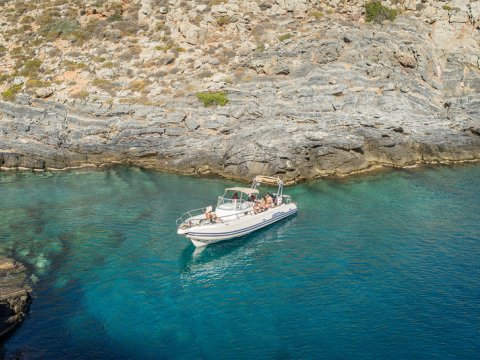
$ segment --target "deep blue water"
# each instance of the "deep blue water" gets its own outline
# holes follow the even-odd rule
[[[480,165],[394,171],[336,181],[320,180],[286,189],[300,206],[297,216],[243,238],[209,247],[199,254],[187,240],[175,234],[175,219],[185,210],[213,203],[224,187],[235,184],[231,181],[177,176],[130,168],[40,174],[22,173],[0,173],[0,253],[14,256],[31,265],[35,292],[30,312],[23,325],[3,344],[3,357],[26,359],[153,359],[213,359],[356,358],[420,359],[443,358],[471,359],[480,357]]]

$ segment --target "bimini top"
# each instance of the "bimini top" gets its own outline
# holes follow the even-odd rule
[[[256,189],[243,187],[234,187],[232,188],[228,188],[224,191],[232,191],[241,192],[246,194],[250,196],[250,195],[254,194],[258,194],[260,192]]]
[[[261,183],[269,185],[283,185],[282,179],[281,181],[280,178],[276,177],[266,176],[259,175],[254,178],[254,183],[259,184]]]

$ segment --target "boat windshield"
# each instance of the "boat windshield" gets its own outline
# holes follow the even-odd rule
[[[244,210],[250,207],[252,202],[255,200],[258,190],[247,188],[230,188],[226,189],[224,195],[218,198],[217,209],[228,210]]]
[[[216,209],[227,210],[241,210],[239,211],[245,210],[251,207],[252,203],[251,202],[244,199],[231,199],[220,196],[218,199],[218,201]]]

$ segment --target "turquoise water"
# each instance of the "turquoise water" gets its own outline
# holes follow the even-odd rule
[[[319,181],[287,188],[300,207],[297,216],[243,238],[209,247],[200,252],[175,232],[175,219],[185,210],[210,204],[232,181],[183,177],[131,168],[41,174],[21,173],[0,173],[0,253],[14,256],[29,264],[35,289],[31,311],[24,323],[5,343],[0,357],[27,359],[103,359],[162,358],[171,359],[370,358],[479,358],[480,348],[480,165],[396,171],[337,181]]]

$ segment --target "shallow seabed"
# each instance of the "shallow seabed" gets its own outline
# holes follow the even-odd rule
[[[3,345],[3,355],[7,358],[36,359],[87,359],[176,358],[180,359],[291,358],[389,358],[478,358],[480,351],[480,165],[401,170],[336,181],[318,181],[286,189],[298,201],[299,215],[243,238],[198,250],[175,232],[175,219],[185,210],[211,204],[231,181],[176,176],[131,168],[115,168],[98,171],[75,171],[60,173],[0,173],[0,253],[13,256],[31,265],[35,291],[31,312],[24,323]]]

